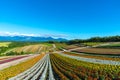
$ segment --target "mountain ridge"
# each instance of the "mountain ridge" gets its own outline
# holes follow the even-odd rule
[[[41,37],[37,36],[39,37],[33,36],[0,36],[0,41],[66,41],[68,40],[64,38],[60,38],[46,37]]]

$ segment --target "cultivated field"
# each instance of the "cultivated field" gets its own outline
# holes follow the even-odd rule
[[[0,80],[5,80],[11,77],[15,76],[20,73],[30,68],[31,67],[41,59],[44,55],[40,55],[32,59],[26,61],[14,66],[8,68],[0,71]]]
[[[65,49],[69,50],[70,49],[78,48],[80,46],[72,45],[68,45],[70,46],[66,46]]]
[[[73,50],[76,52],[88,53],[99,54],[103,54],[116,55],[120,55],[120,49],[110,49],[98,48],[86,48],[82,49]]]
[[[111,43],[106,43],[103,45],[96,46],[99,48],[107,48],[116,49],[114,48],[119,49],[120,49],[120,42],[109,42]]]
[[[23,62],[22,61],[19,63],[2,70],[0,70],[0,80],[120,80],[120,60],[119,56],[115,57],[108,57],[103,55],[103,54],[107,54],[112,55],[110,54],[117,54],[117,56],[120,52],[119,49],[115,49],[97,48],[93,48],[85,47],[82,49],[77,49],[80,47],[76,45],[71,45],[56,43],[58,44],[41,44],[29,45],[21,47],[18,47],[11,49],[11,51],[19,53],[23,52],[27,54],[22,55],[24,57],[30,56],[37,55],[37,56],[27,59]],[[22,58],[21,55],[16,56],[1,57],[0,60],[2,63],[3,61],[2,65],[7,64],[5,63],[4,63],[7,59],[9,61],[10,59],[10,62],[6,62],[8,63],[19,60],[18,58]],[[97,56],[81,53],[76,53],[70,52],[71,48],[73,51],[73,49],[78,52],[82,52],[96,54],[101,54],[101,56]],[[32,55],[29,54],[29,55],[26,53],[32,53]],[[63,50],[66,49],[66,51]]]
[[[8,47],[8,45],[12,42],[0,42],[0,47]]]
[[[29,52],[34,53],[39,51],[40,48],[41,50],[42,45],[31,45],[27,46],[16,48],[12,51],[15,52],[19,52],[17,53],[24,52]]]
[[[120,67],[120,66],[108,65],[98,64],[92,63],[81,61],[67,57],[59,55],[60,54],[51,54],[51,61],[55,77],[58,80],[60,79],[65,80],[75,80],[73,79],[78,80],[111,80],[116,77],[117,79],[120,75],[119,73]]]
[[[105,56],[100,56],[88,55],[90,54],[87,55],[83,53],[83,54],[71,52],[64,52],[64,54],[66,54],[79,57],[88,58],[98,59],[105,60],[116,61],[120,61],[120,58],[118,57],[111,57],[107,56],[109,57]]]
[[[4,53],[4,54],[8,55],[6,54],[12,54],[12,53],[16,55],[27,54],[35,54],[40,53],[48,50],[46,49],[50,47],[51,46],[41,45],[43,44],[38,44],[36,45],[30,45],[21,47],[17,47],[9,50]]]

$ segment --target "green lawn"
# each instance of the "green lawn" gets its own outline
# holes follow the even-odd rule
[[[12,42],[0,42],[0,47],[8,47],[8,45]]]
[[[110,43],[106,45],[98,46],[100,48],[120,48],[120,42],[113,42],[115,43]]]
[[[86,42],[82,44],[89,46],[93,46],[103,44],[103,42]]]

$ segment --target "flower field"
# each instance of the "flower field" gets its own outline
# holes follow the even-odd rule
[[[53,67],[54,75],[56,75],[56,79],[59,80],[114,80],[112,79],[119,80],[120,78],[120,66],[112,65],[95,64],[91,63],[85,62],[80,61],[66,57],[62,56],[58,54],[52,54],[50,55],[51,59],[51,62]]]
[[[44,55],[45,54],[42,54],[34,58],[27,61],[23,62],[19,64],[5,69],[1,71],[0,72],[0,80],[5,80],[11,77],[15,76],[20,73],[30,68],[31,67],[41,59]]]
[[[46,54],[42,59],[38,61],[35,65],[22,73],[21,73],[16,76],[9,79],[10,80],[18,80],[16,79],[25,80],[45,80],[49,79],[52,80],[56,80],[54,78],[52,69],[49,55],[50,54]]]
[[[74,56],[78,56],[88,58],[92,58],[104,60],[109,60],[116,61],[120,61],[120,58],[118,57],[111,57],[99,56],[87,55],[82,54],[78,54],[70,52],[64,52],[64,54],[66,54]]]
[[[26,52],[30,52],[35,53],[40,56],[38,56],[33,58],[25,61],[18,64],[2,70],[0,72],[0,80],[120,80],[120,61],[119,57],[114,57],[100,56],[89,55],[74,53],[72,52],[62,51],[58,49],[59,46],[59,45],[63,47],[64,46],[65,48],[65,46],[70,49],[72,48],[76,48],[76,46],[72,46],[74,45],[68,47],[68,46],[61,44],[57,44],[58,48],[54,43],[53,46],[41,45],[32,45],[15,48],[14,51],[22,52],[22,51]],[[57,49],[55,49],[56,47]],[[4,57],[3,58],[4,60]]]

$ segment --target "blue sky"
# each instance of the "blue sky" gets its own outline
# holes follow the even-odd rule
[[[120,35],[120,1],[118,0],[0,0],[0,32],[1,34],[6,33],[15,34],[13,33],[24,34],[33,34],[38,35],[40,34],[44,36],[51,36],[49,35],[56,37],[64,37],[68,39],[79,38],[87,38],[95,36],[105,36],[116,35]]]

